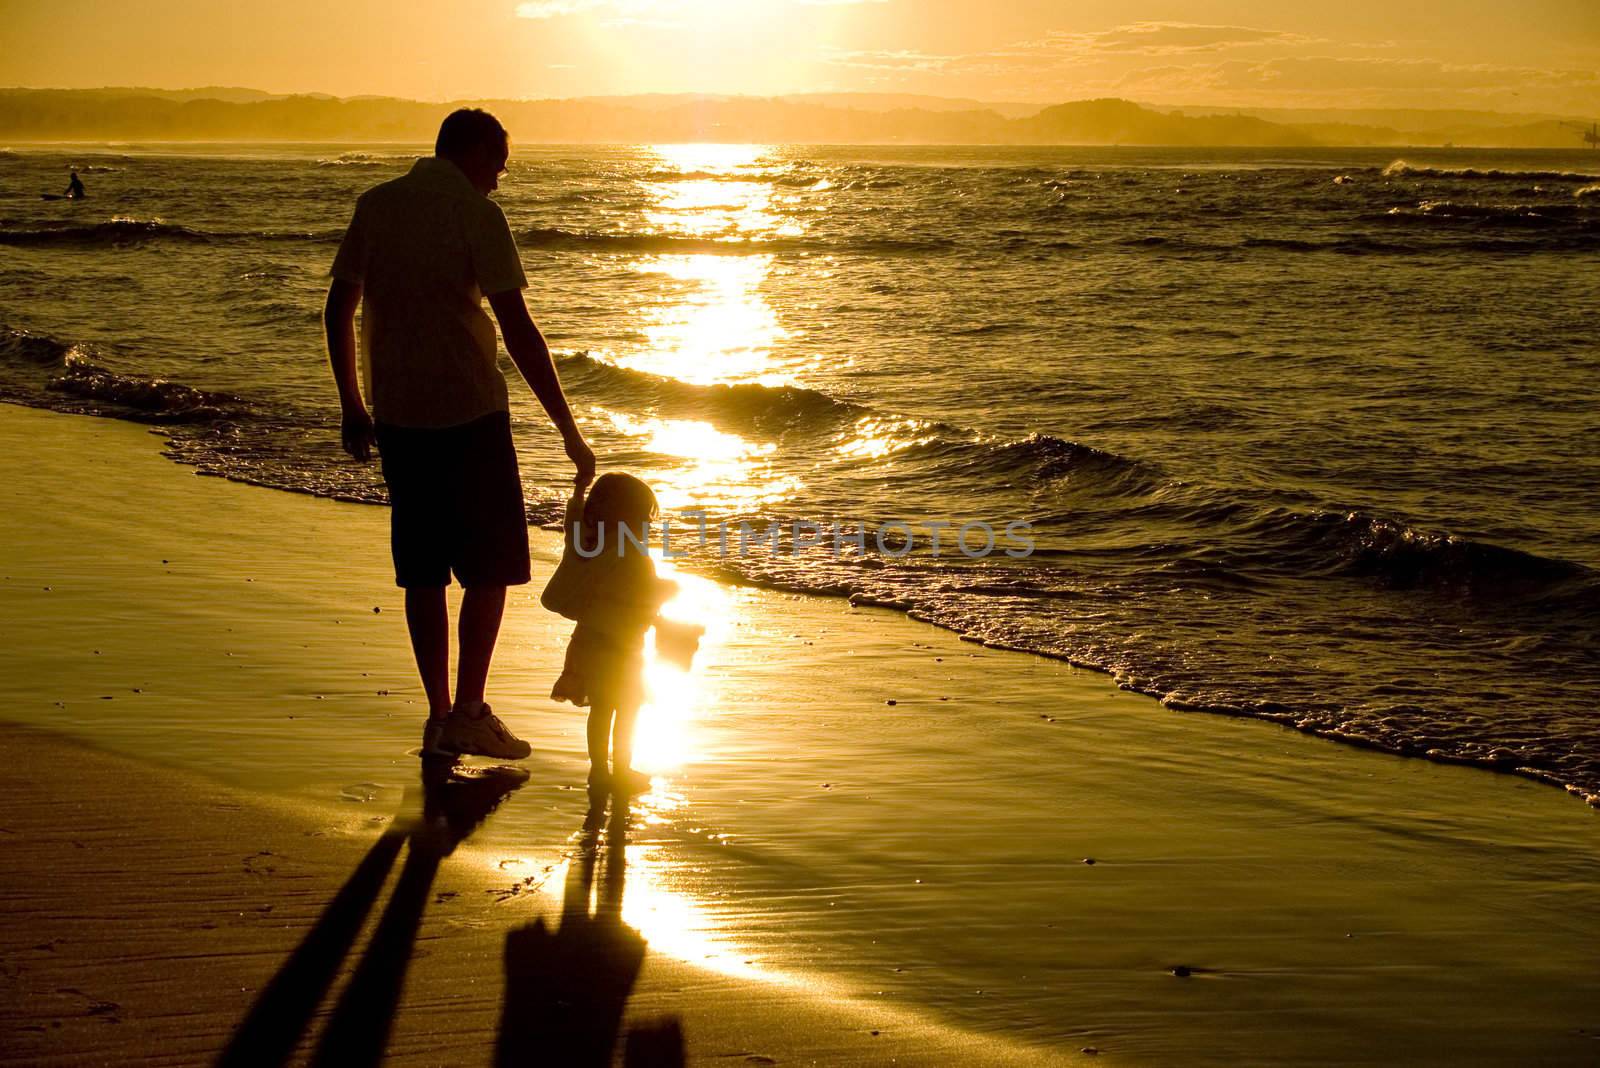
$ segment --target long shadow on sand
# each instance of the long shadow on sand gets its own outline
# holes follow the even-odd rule
[[[607,822],[603,803],[591,806],[566,876],[559,927],[551,929],[542,918],[508,932],[504,950],[505,992],[495,1056],[495,1068],[527,1068],[534,1065],[560,1065],[572,1068],[608,1068],[612,1065],[625,1006],[645,957],[645,940],[622,920],[629,805],[621,799],[614,802]],[[632,1026],[624,1045],[623,1065],[635,1068],[680,1068],[685,1062],[684,1041],[678,1019],[669,1017]],[[599,840],[602,824],[606,832],[603,851]],[[595,893],[597,865],[603,870]]]
[[[290,1059],[332,984],[383,887],[403,845],[409,842],[407,858],[395,889],[353,975],[335,1007],[313,1057],[313,1064],[348,1066],[377,1065],[382,1061],[427,900],[440,863],[529,777],[520,769],[490,768],[468,776],[448,761],[423,761],[423,815],[387,831],[375,843],[280,970],[264,988],[216,1062],[220,1068],[281,1066]],[[401,811],[411,812],[415,795],[409,791]]]

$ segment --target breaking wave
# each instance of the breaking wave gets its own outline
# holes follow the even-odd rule
[[[1383,169],[1382,176],[1392,178],[1435,178],[1467,181],[1474,180],[1508,180],[1582,182],[1593,182],[1600,179],[1600,173],[1548,170],[1504,170],[1500,169],[1456,168],[1414,165],[1404,160],[1396,160]]]
[[[207,231],[169,223],[160,218],[144,219],[119,217],[102,222],[80,225],[65,225],[28,229],[0,229],[0,245],[73,248],[107,248],[161,242],[196,244],[249,241],[335,243],[343,236],[341,229],[299,233],[283,232],[225,232]]]
[[[836,244],[815,240],[780,238],[736,238],[698,237],[656,233],[602,233],[553,228],[530,228],[517,233],[517,239],[521,247],[549,251],[585,251],[631,253],[758,255],[789,252],[830,251],[882,256],[928,254],[947,251],[954,247],[951,241],[940,239],[864,239]]]

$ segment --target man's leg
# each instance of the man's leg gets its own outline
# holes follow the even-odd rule
[[[482,755],[504,759],[524,759],[532,750],[527,743],[517,738],[483,701],[485,683],[503,612],[506,592],[505,585],[474,585],[466,587],[461,606],[459,624],[460,646],[455,711],[445,728],[444,748],[457,753]]]
[[[465,588],[459,616],[459,655],[456,684],[456,703],[462,707],[476,708],[483,703],[487,676],[502,620],[506,595],[506,586],[473,585]]]
[[[431,717],[438,719],[448,717],[452,707],[448,672],[449,654],[449,625],[445,587],[406,588],[405,593],[405,612],[414,654],[428,700]]]
[[[451,568],[465,589],[459,616],[459,646],[454,713],[447,727],[445,746],[457,752],[507,759],[524,759],[531,750],[484,703],[485,686],[503,615],[507,587],[530,581],[526,516],[507,413],[499,411],[459,428],[459,451],[453,458]]]

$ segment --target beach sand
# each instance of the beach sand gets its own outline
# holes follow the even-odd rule
[[[160,770],[28,728],[13,728],[0,744],[10,811],[5,820],[3,974],[0,1062],[26,1064],[194,1064],[270,1064],[292,1059],[337,1065],[376,1063],[386,1049],[393,1064],[588,1064],[589,1035],[682,1033],[693,1064],[1048,1063],[1042,1054],[944,1027],[911,1013],[872,1009],[786,985],[745,981],[651,956],[638,971],[621,1025],[608,1022],[643,948],[595,902],[564,900],[564,878],[549,899],[506,906],[505,890],[479,865],[443,863],[405,817],[398,821],[261,802],[183,771]],[[513,957],[510,936],[534,921],[554,934]]]
[[[536,746],[520,788],[495,790],[492,771],[455,788],[505,793],[492,812],[464,816],[465,841],[407,835],[424,790],[415,756],[422,710],[387,560],[387,512],[205,479],[159,457],[159,439],[132,425],[0,406],[0,527],[7,550],[0,583],[0,699],[13,723],[0,758],[5,791],[0,1057],[19,1063],[195,1062],[218,1052],[255,1005],[308,1026],[297,1056],[357,1064],[386,1040],[396,1063],[487,1063],[502,1033],[529,1064],[532,1026],[571,1001],[643,1031],[677,1018],[692,1063],[1019,1063],[1096,1052],[1109,1063],[1585,1063],[1600,1057],[1600,819],[1560,791],[1521,779],[1359,750],[1261,723],[1174,711],[1057,662],[979,647],[898,615],[828,600],[689,582],[679,612],[709,623],[706,647],[691,676],[662,672],[639,741],[657,788],[635,805],[623,866],[603,835],[593,873],[586,867],[581,714],[548,701],[567,626],[536,608],[537,586],[555,561],[555,537],[536,537],[535,584],[514,594],[490,689],[495,709]],[[519,958],[544,962],[505,981],[507,934],[539,919],[572,937],[521,936]],[[500,1020],[507,989],[528,1011]],[[635,932],[647,943],[630,991]]]

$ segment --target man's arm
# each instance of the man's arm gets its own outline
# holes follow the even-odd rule
[[[594,477],[595,457],[580,431],[572,414],[546,342],[529,315],[520,288],[488,295],[488,301],[496,316],[510,357],[563,437],[566,453],[577,469],[575,481],[579,487],[587,485]]]
[[[374,437],[372,421],[361,395],[358,380],[354,319],[361,298],[362,288],[359,284],[342,279],[335,279],[329,287],[324,312],[324,323],[330,363],[340,399],[342,414],[341,436],[344,449],[358,460],[369,460]]]

